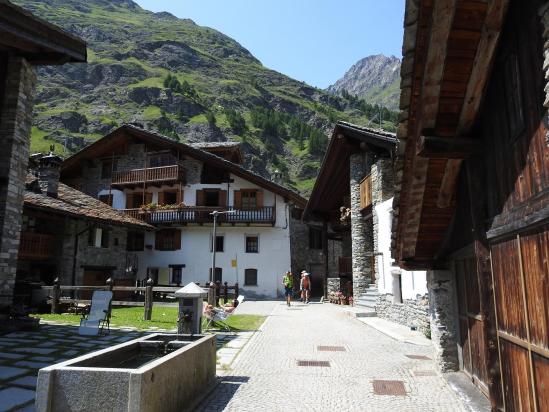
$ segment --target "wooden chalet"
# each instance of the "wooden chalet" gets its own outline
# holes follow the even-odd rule
[[[335,290],[342,288],[349,294],[353,293],[357,297],[367,292],[368,287],[376,283],[374,241],[378,229],[374,227],[373,210],[374,204],[389,199],[392,195],[393,184],[392,175],[392,160],[396,147],[395,134],[338,121],[335,127],[310,198],[304,211],[303,218],[308,222],[323,222],[323,238],[327,240],[336,240],[340,242],[338,250],[341,255],[330,257],[338,260],[337,272],[330,274],[328,250],[324,251],[326,276],[333,279],[326,282],[325,295],[331,291],[328,283],[334,285]],[[325,249],[328,243],[324,241]]]
[[[461,369],[489,399],[493,410],[522,411],[549,411],[549,121],[547,113],[549,98],[547,91],[549,44],[549,2],[539,0],[499,0],[481,1],[459,0],[407,0],[401,86],[401,121],[398,131],[397,185],[394,206],[396,223],[393,227],[393,255],[402,267],[410,269],[429,269],[428,282],[432,311],[433,341],[437,350],[436,359],[442,370]]]

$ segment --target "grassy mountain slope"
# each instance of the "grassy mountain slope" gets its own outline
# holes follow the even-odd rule
[[[246,166],[267,177],[276,169],[282,172],[286,183],[307,194],[312,187],[327,138],[318,137],[328,135],[335,121],[340,119],[365,124],[367,116],[343,99],[264,67],[253,55],[234,40],[213,29],[199,26],[187,19],[179,19],[168,13],[154,13],[144,10],[130,0],[13,0],[17,4],[88,41],[89,64],[75,64],[40,69],[31,150],[42,151],[56,142],[56,150],[69,154],[107,133],[122,122],[135,122],[184,142],[238,140],[242,142],[246,157]],[[267,111],[257,117],[258,106]]]

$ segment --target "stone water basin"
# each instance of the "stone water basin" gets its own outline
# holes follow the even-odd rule
[[[209,390],[215,384],[216,348],[214,335],[185,335],[156,333],[41,369],[38,375],[36,398],[36,410],[40,412],[55,411],[178,411],[190,410]]]

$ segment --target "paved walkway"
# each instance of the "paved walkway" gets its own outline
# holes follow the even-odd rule
[[[66,325],[42,324],[39,330],[24,332],[17,332],[0,335],[0,412],[9,411],[34,411],[35,388],[39,369],[98,350],[137,338],[146,333],[161,332],[168,332],[164,330],[137,331],[131,328],[112,328],[110,335],[98,337],[88,337],[78,335],[78,327]],[[253,335],[254,331],[244,331],[236,333],[217,333],[217,371],[219,375],[224,374],[231,363]],[[269,305],[251,305],[250,311],[254,312],[253,307],[257,307],[256,311]],[[271,311],[274,304],[271,302]]]
[[[461,402],[441,377],[435,373],[431,348],[397,341],[349,316],[341,307],[329,304],[295,304],[290,308],[280,301],[261,329],[243,349],[212,395],[201,406],[200,411],[332,411],[336,410],[355,411],[465,411]],[[378,392],[393,386],[398,390],[399,382],[388,383],[375,381],[399,381],[403,383],[405,393],[398,395],[375,394],[374,383]],[[298,366],[298,361],[324,362],[323,366]],[[319,346],[340,347],[338,351],[322,351]],[[420,356],[416,360],[405,355]]]

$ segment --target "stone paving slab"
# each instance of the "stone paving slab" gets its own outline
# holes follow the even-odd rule
[[[32,375],[34,376],[25,376],[12,381],[12,384],[31,387],[36,387],[37,381],[37,376]]]
[[[9,387],[0,391],[0,407],[4,410],[9,410],[13,408],[18,406],[22,406],[34,400],[35,392],[32,390],[14,387]]]
[[[16,367],[4,366],[0,366],[0,379],[5,380],[13,378],[28,373],[28,370],[26,369]]]

